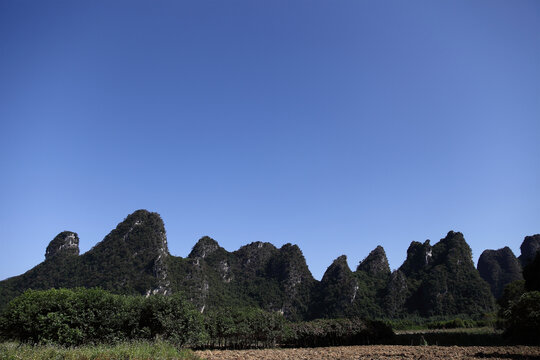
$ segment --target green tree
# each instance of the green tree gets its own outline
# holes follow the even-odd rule
[[[505,313],[505,332],[507,336],[522,343],[527,343],[540,344],[540,291],[531,291],[523,294],[516,302],[512,303],[509,308]]]

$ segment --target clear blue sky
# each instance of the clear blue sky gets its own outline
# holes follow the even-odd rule
[[[439,240],[451,229],[463,232],[476,260],[484,249],[509,246],[517,253],[524,236],[540,232],[540,1],[453,1],[48,1],[2,0],[0,8],[0,279],[23,273],[43,260],[47,243],[63,229],[79,233],[81,252],[89,250],[132,211],[143,208],[160,213],[166,226],[171,254],[185,257],[200,236],[210,235],[230,252],[251,241],[267,241],[279,246],[288,242],[299,244],[315,277],[320,278],[334,258],[345,253],[352,268],[379,244],[385,247],[392,269],[401,266],[411,241]]]

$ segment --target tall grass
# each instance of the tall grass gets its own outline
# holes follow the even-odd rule
[[[34,346],[10,342],[11,343],[0,343],[0,360],[65,360],[167,360],[200,360],[191,350],[185,349],[179,350],[169,343],[161,341],[154,342],[129,342],[112,345],[97,345],[68,348],[52,345],[44,345]]]

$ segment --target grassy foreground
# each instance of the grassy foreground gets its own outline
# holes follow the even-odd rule
[[[84,346],[73,348],[66,348],[52,345],[48,346],[44,345],[36,346],[14,343],[0,343],[0,360],[28,359],[33,360],[49,359],[60,360],[145,360],[151,359],[156,360],[201,360],[191,350],[183,349],[179,350],[167,342],[158,341],[156,342],[130,342],[113,345],[106,345]]]

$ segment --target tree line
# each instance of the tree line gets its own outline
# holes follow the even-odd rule
[[[103,343],[116,343],[131,340],[166,340],[179,347],[210,348],[217,347],[238,349],[256,347],[291,346],[316,346],[366,344],[389,341],[393,334],[391,329],[382,322],[353,319],[329,319],[295,323],[288,322],[281,313],[264,311],[258,308],[216,308],[203,314],[179,294],[168,296],[156,295],[147,297],[118,295],[99,289],[72,289],[28,290],[10,302],[0,316],[0,338],[35,344],[56,344],[68,346]]]

